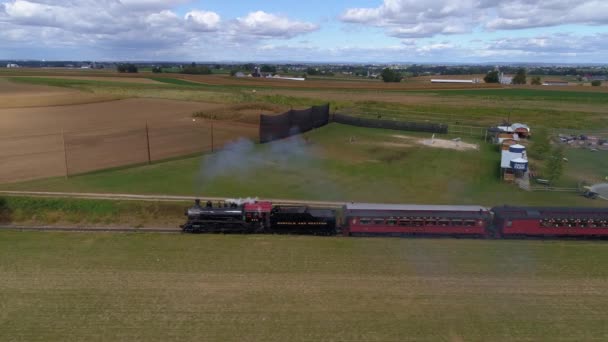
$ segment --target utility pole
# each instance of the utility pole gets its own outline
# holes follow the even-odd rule
[[[214,152],[214,134],[213,119],[211,119],[211,152]]]
[[[65,178],[68,179],[69,175],[68,163],[67,154],[67,150],[65,137],[65,133],[63,127],[61,130],[62,139],[64,154],[65,175]]]
[[[147,152],[148,164],[151,164],[151,151],[150,147],[149,130],[148,123],[146,120],[145,130],[146,134]]]

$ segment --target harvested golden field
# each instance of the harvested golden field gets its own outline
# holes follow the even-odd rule
[[[192,102],[156,99],[133,98],[99,103],[64,106],[21,108],[0,109],[0,135],[20,136],[34,134],[58,133],[62,130],[69,131],[76,131],[105,128],[123,128],[144,125],[146,121],[170,121],[181,120],[191,117],[192,113],[196,111],[222,108],[225,105],[200,102]]]
[[[111,75],[113,76],[70,76],[65,75],[61,76],[53,75],[55,76],[45,76],[43,77],[48,78],[74,80],[94,81],[115,82],[133,83],[142,84],[162,84],[162,83],[149,78],[143,77],[137,77],[129,76],[131,77]],[[26,77],[40,77],[38,76],[23,76]]]
[[[44,106],[55,106],[101,102],[119,99],[118,96],[94,94],[73,89],[55,87],[11,82],[5,78],[0,78],[0,109],[5,108],[33,107]]]

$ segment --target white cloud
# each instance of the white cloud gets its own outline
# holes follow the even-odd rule
[[[252,36],[264,38],[291,38],[306,33],[318,30],[319,26],[308,22],[293,20],[286,17],[260,11],[249,13],[246,17],[238,18],[234,21],[233,34],[238,35]]]
[[[318,25],[260,11],[252,12],[244,17],[225,21],[215,12],[198,9],[193,9],[180,16],[172,10],[175,5],[189,2],[184,0],[10,0],[6,1],[0,0],[0,47],[5,42],[11,42],[12,46],[54,46],[81,45],[83,50],[87,48],[116,56],[123,56],[146,59],[150,55],[164,54],[182,57],[186,54],[204,53],[208,54],[216,52],[204,48],[211,45],[224,48],[240,44],[255,39],[286,39],[318,29]],[[205,57],[197,54],[200,59]]]
[[[340,17],[343,22],[375,26],[385,28],[388,35],[402,38],[413,37],[429,37],[440,34],[458,34],[470,32],[477,27],[487,30],[512,29],[517,29],[554,26],[566,24],[580,24],[595,25],[608,24],[608,0],[580,0],[576,2],[569,0],[431,0],[424,1],[409,0],[384,0],[381,6],[373,8],[349,8]]]
[[[501,29],[520,29],[536,27],[543,27],[567,24],[589,24],[593,25],[608,24],[608,2],[604,0],[583,0],[575,2],[563,0],[547,1],[534,0],[530,1],[511,0],[509,1],[503,1],[496,6],[496,17],[483,25],[488,29],[492,30]]]
[[[216,31],[219,26],[221,18],[218,14],[214,12],[197,10],[194,10],[186,13],[185,18],[186,22],[188,22],[195,31]]]
[[[453,34],[470,32],[472,26],[470,19],[474,5],[474,0],[430,0],[426,1],[406,0],[385,0],[383,4],[376,8],[355,8],[347,9],[340,19],[345,22],[371,25],[386,28],[389,35],[402,38],[415,37],[427,37],[439,34]]]

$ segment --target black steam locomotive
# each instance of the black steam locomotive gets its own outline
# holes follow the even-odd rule
[[[220,202],[214,205],[210,200],[203,208],[199,200],[195,200],[195,205],[186,210],[187,222],[181,227],[184,232],[199,233],[263,233],[288,234],[336,235],[336,211],[329,209],[317,209],[304,206],[273,206],[271,202],[263,201],[246,201],[242,203],[234,202]]]

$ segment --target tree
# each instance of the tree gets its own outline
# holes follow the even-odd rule
[[[267,65],[263,65],[260,70],[261,72],[272,73],[276,73],[276,67],[274,66]]]
[[[162,68],[158,66],[156,66],[152,68],[152,72],[155,73],[162,73]]]
[[[535,158],[533,159],[543,160],[547,158],[547,156],[551,150],[550,138],[547,130],[543,128],[539,128],[534,135],[532,139],[532,143],[529,152],[531,157]]]
[[[389,68],[386,68],[382,70],[381,77],[384,82],[400,82],[402,78],[400,74],[397,72]]]
[[[499,72],[495,70],[491,71],[489,71],[484,78],[485,83],[499,83]]]
[[[542,84],[541,79],[539,76],[534,76],[536,77],[532,77],[531,84],[534,85],[540,85]]]
[[[193,62],[192,64],[188,66],[184,66],[181,71],[181,73],[186,74],[196,74],[200,75],[211,74],[211,70],[206,66],[201,66],[197,65]]]
[[[315,68],[309,67],[306,69],[306,73],[309,75],[318,75],[320,71]]]
[[[515,75],[512,80],[512,84],[522,85],[527,83],[526,76],[526,71],[524,68],[520,68]]]
[[[122,63],[117,65],[117,71],[120,73],[138,73],[138,69],[136,65],[129,63],[123,64],[125,63]]]
[[[562,146],[557,146],[552,149],[545,167],[545,177],[549,181],[551,185],[557,182],[562,175],[563,171],[563,161],[564,155]]]
[[[594,86],[601,86],[602,82],[599,80],[595,80],[591,82],[591,85]]]

